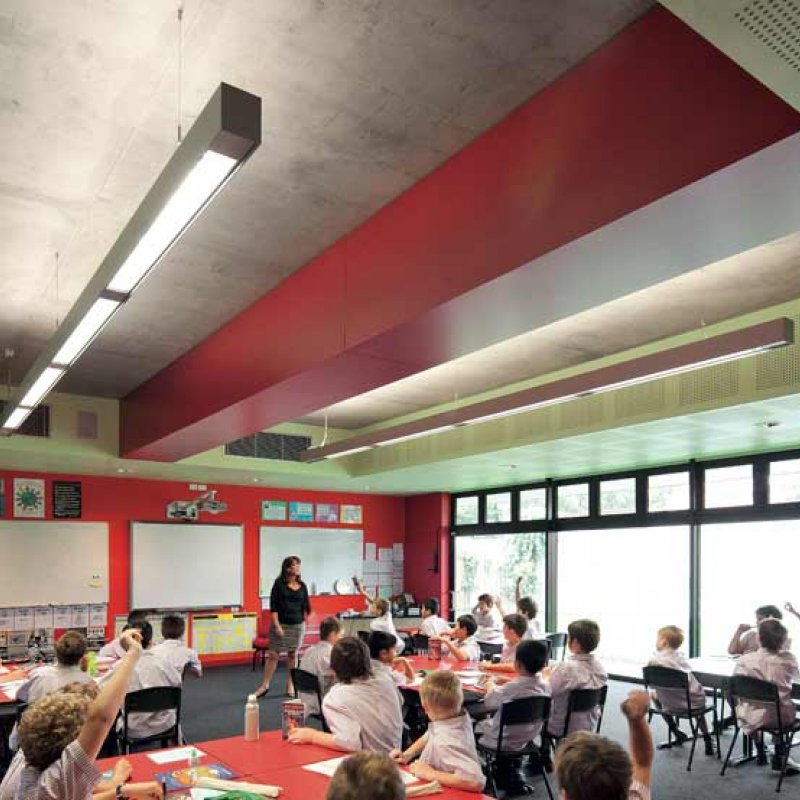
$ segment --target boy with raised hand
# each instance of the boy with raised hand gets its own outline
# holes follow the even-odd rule
[[[516,669],[516,650],[527,634],[528,625],[527,620],[522,614],[507,614],[503,619],[503,634],[505,641],[499,663],[485,664],[482,669],[492,672],[514,673]]]
[[[782,620],[783,616],[782,612],[775,605],[766,605],[755,609],[756,624],[743,623],[739,625],[733,635],[728,647],[728,654],[733,655],[741,655],[757,651],[760,646],[759,642],[758,629],[761,622],[766,619]]]
[[[441,641],[444,646],[453,657],[460,661],[480,661],[480,647],[476,639],[477,624],[475,618],[468,614],[458,617],[455,627],[449,637],[443,636],[430,637],[435,641]]]
[[[372,631],[369,636],[368,644],[374,674],[386,673],[398,686],[412,683],[415,678],[415,672],[408,659],[397,655],[396,648],[396,638],[390,634],[382,631]]]
[[[498,599],[487,593],[478,596],[478,604],[472,609],[472,614],[477,626],[477,633],[476,638],[478,642],[495,644],[502,642],[502,614],[498,607]]]
[[[435,671],[427,674],[420,687],[420,697],[422,705],[430,721],[428,731],[403,752],[394,749],[391,755],[400,763],[411,763],[410,772],[418,778],[427,781],[437,780],[441,785],[468,791],[480,792],[484,788],[485,780],[477,754],[470,716],[463,712],[463,689],[457,676],[449,671]]]
[[[600,735],[582,731],[571,735],[561,743],[556,752],[555,770],[561,791],[561,800],[651,800],[651,773],[654,751],[652,736],[647,720],[650,698],[645,691],[633,691],[621,705],[621,709],[628,722],[630,755],[618,744]]]
[[[124,657],[124,651],[121,644],[121,636],[113,639],[101,647],[98,653],[98,658],[110,658],[119,659]],[[126,624],[122,631],[137,627],[141,623],[147,621],[147,612],[140,609],[132,609],[128,615]]]
[[[184,618],[177,614],[168,614],[162,618],[161,629],[163,642],[150,648],[153,653],[171,665],[183,676],[185,668],[197,677],[202,677],[202,665],[195,649],[187,647],[183,642],[186,624]]]
[[[20,775],[17,797],[26,800],[50,800],[54,798],[68,798],[72,800],[88,800],[102,775],[94,762],[116,718],[124,699],[129,681],[141,655],[141,632],[132,628],[120,636],[120,645],[125,655],[87,711],[83,700],[76,694],[56,693],[49,695],[30,706],[22,717],[19,728],[19,743],[27,764]],[[160,784],[152,782],[144,784],[122,784],[94,795],[94,800],[163,798]]]
[[[515,583],[515,597],[517,613],[521,614],[527,619],[528,623],[526,634],[523,638],[530,639],[536,639],[541,638],[542,631],[539,620],[537,619],[538,609],[537,603],[530,596],[522,596],[521,590],[522,576],[518,576]]]
[[[423,619],[419,632],[422,635],[430,637],[440,635],[449,631],[450,627],[449,623],[439,616],[439,601],[434,598],[430,598],[424,601],[421,610],[421,615]]]

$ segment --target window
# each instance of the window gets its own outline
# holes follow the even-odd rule
[[[522,590],[524,594],[532,597],[539,606],[539,617],[544,625],[546,533],[541,532],[532,533],[476,535],[461,535],[454,537],[455,559],[454,590],[454,606],[457,615],[470,612],[476,606],[478,594],[487,593],[500,596],[504,612],[511,613],[515,608],[515,582],[518,575],[523,577]]]
[[[769,466],[769,503],[800,502],[800,459],[792,459],[771,462]]]
[[[488,494],[486,497],[486,512],[485,519],[486,523],[499,523],[511,521],[511,492],[504,492],[502,493]]]
[[[538,488],[521,491],[519,497],[520,508],[519,510],[520,520],[526,521],[535,520],[542,520],[546,519],[546,488]]]
[[[652,475],[648,476],[648,512],[654,512],[688,510],[690,506],[690,480],[688,471],[681,471]]]
[[[589,515],[589,487],[588,483],[562,485],[557,488],[557,517],[564,518],[585,517]]]
[[[600,481],[600,515],[627,514],[636,513],[636,478],[625,478],[623,479]]]
[[[599,623],[602,638],[597,651],[602,659],[622,663],[613,667],[641,677],[641,667],[653,652],[657,628],[667,624],[679,625],[688,635],[689,616],[690,526],[666,526],[659,527],[572,531],[558,533],[558,631],[566,631],[569,621],[587,617]],[[730,573],[723,576],[729,581]]]
[[[478,496],[469,496],[465,497],[460,497],[456,498],[455,509],[455,525],[459,525],[478,524],[479,519],[478,500]]]
[[[769,604],[782,608],[787,600],[800,607],[800,593],[798,589],[797,566],[800,561],[800,520],[705,524],[701,531],[701,654],[706,655],[726,654],[728,644],[737,626],[746,623],[755,624],[755,608]],[[783,620],[796,647],[800,639],[800,624],[791,614],[785,613]]]
[[[717,508],[741,506],[748,506],[753,504],[753,472],[751,463],[736,466],[705,469],[705,508]]]

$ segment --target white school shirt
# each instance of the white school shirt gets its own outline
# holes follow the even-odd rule
[[[21,772],[14,800],[88,800],[91,796],[94,786],[100,781],[102,773],[83,750],[77,738],[71,742],[63,751],[60,758],[42,772],[27,764]]]
[[[497,746],[500,726],[500,707],[505,703],[516,699],[549,694],[549,689],[538,674],[533,676],[519,675],[510,681],[499,686],[484,697],[483,705],[486,710],[495,712],[492,716],[479,722],[475,729],[481,736],[481,744],[493,748]],[[542,727],[541,723],[508,726],[504,732],[503,743],[503,750],[520,750],[539,735]]]
[[[557,736],[562,736],[566,717],[569,692],[574,689],[595,689],[606,685],[608,680],[606,671],[597,659],[591,654],[570,654],[566,660],[558,664],[552,671],[549,682],[552,701],[548,732]],[[582,730],[594,732],[599,716],[599,710],[595,708],[587,712],[576,712],[571,715],[569,733]]]
[[[22,750],[17,750],[0,785],[0,800],[14,800],[15,795],[21,779],[22,771],[26,768],[27,764]]]
[[[308,649],[303,655],[299,664],[299,668],[317,677],[323,695],[326,693],[332,682],[332,674],[330,666],[331,653],[333,646],[329,641],[319,641]],[[299,697],[305,704],[307,713],[312,714],[321,713],[316,695],[309,693],[300,693]]]
[[[122,647],[119,637],[118,637],[103,645],[98,652],[98,658],[109,658],[122,659],[124,656],[126,651]]]
[[[31,703],[57,691],[70,683],[89,683],[94,680],[89,674],[81,669],[79,665],[71,666],[64,666],[60,664],[52,664],[43,666],[33,670],[27,680],[19,689],[16,697],[19,702]]]
[[[780,699],[781,719],[784,728],[789,727],[795,718],[796,710],[791,698],[792,682],[800,682],[800,670],[795,656],[789,651],[774,653],[760,647],[756,652],[744,654],[740,658],[734,670],[734,675],[742,675],[768,681],[777,685]],[[765,706],[759,703],[749,703],[741,702],[737,704],[736,715],[744,731],[749,734],[759,727],[777,727],[778,720],[773,705]]]
[[[167,686],[182,687],[182,675],[170,664],[154,653],[152,649],[143,651],[136,664],[128,685],[128,693],[144,689]],[[144,738],[167,730],[175,724],[175,711],[160,711],[156,712],[139,712],[130,714],[128,720],[128,734],[131,739]]]
[[[349,751],[365,750],[388,753],[393,749],[401,749],[403,724],[401,710],[400,696],[393,681],[382,672],[365,679],[356,680],[349,684],[335,683],[323,700],[323,714],[338,746]]]
[[[509,642],[505,642],[501,654],[501,663],[513,663],[516,658],[517,644],[510,644]]]
[[[481,653],[479,644],[476,636],[471,636],[459,642],[454,638],[450,640],[460,649],[464,649],[467,651],[468,661],[481,661]],[[455,658],[454,654],[452,654],[449,650],[445,653],[443,649],[443,654]]]
[[[196,651],[188,646],[184,645],[182,641],[174,639],[166,639],[161,643],[150,648],[152,652],[170,664],[183,676],[184,669],[188,666],[189,670],[197,676],[202,676],[202,665]]]
[[[405,674],[393,668],[389,665],[376,659],[371,659],[372,670],[374,674],[382,673],[387,675],[397,686],[406,685],[406,678]]]
[[[481,613],[477,605],[472,612],[478,626],[476,637],[478,642],[498,644],[504,641],[502,633],[502,618],[498,609],[494,606],[490,608],[487,612]]]
[[[739,640],[740,650],[740,654],[743,654],[755,652],[760,648],[760,641],[757,627],[753,627],[740,635]]]
[[[658,666],[681,671],[689,674],[689,689],[690,701],[693,708],[703,708],[706,703],[706,696],[702,686],[692,673],[690,665],[683,652],[671,649],[655,652],[648,663],[648,666]],[[664,711],[686,711],[686,695],[684,689],[655,689],[654,694]]]
[[[437,636],[445,632],[450,630],[450,625],[442,618],[433,614],[423,620],[420,627],[420,634],[430,637],[431,636]]]
[[[463,712],[457,716],[447,719],[431,721],[428,726],[426,743],[419,759],[436,770],[449,773],[466,780],[480,782],[481,790],[486,781],[477,754],[471,718]]]
[[[541,626],[538,619],[534,618],[529,620],[527,630],[522,639],[532,639],[534,640],[542,638]]]
[[[370,629],[374,631],[381,631],[393,635],[396,640],[396,644],[395,648],[398,655],[402,654],[404,647],[404,642],[398,634],[393,622],[391,612],[387,610],[387,613],[372,620],[370,624]]]

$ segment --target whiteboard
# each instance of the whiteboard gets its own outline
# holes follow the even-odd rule
[[[260,595],[269,597],[275,578],[279,575],[282,562],[287,556],[296,555],[301,559],[302,578],[311,594],[334,593],[334,582],[342,577],[352,582],[352,576],[362,576],[363,542],[363,530],[319,528],[261,526],[260,531]]]
[[[210,524],[133,522],[131,529],[131,608],[213,608],[242,605],[243,585],[243,533],[241,525],[218,525]]]
[[[56,604],[60,605],[108,602],[108,524],[67,521],[0,521],[0,603],[1,607]]]

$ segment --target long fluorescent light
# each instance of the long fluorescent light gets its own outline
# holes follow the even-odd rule
[[[109,290],[125,294],[132,292],[214,195],[237,164],[236,160],[220,153],[208,150],[186,177],[181,185],[172,196],[114,276],[108,285]]]
[[[307,462],[341,457],[365,450],[420,438],[457,427],[482,423],[528,412],[587,396],[623,388],[740,359],[794,343],[794,327],[791,319],[779,318],[742,329],[702,339],[555,381],[405,423],[307,450],[300,457]]]
[[[53,337],[23,379],[17,406],[31,408],[42,400],[68,367],[78,359],[115,313],[225,184],[261,143],[261,99],[223,82],[217,89],[177,148]],[[0,425],[4,433],[16,428],[22,411],[13,405]]]
[[[34,408],[40,401],[61,378],[65,373],[65,369],[56,367],[47,367],[35,381],[19,402],[20,407]]]
[[[14,430],[18,429],[33,410],[32,408],[17,407],[11,412],[3,426],[5,429]]]
[[[53,359],[53,363],[66,366],[70,365],[85,349],[121,304],[119,301],[101,297],[97,299],[86,314],[55,355]]]

